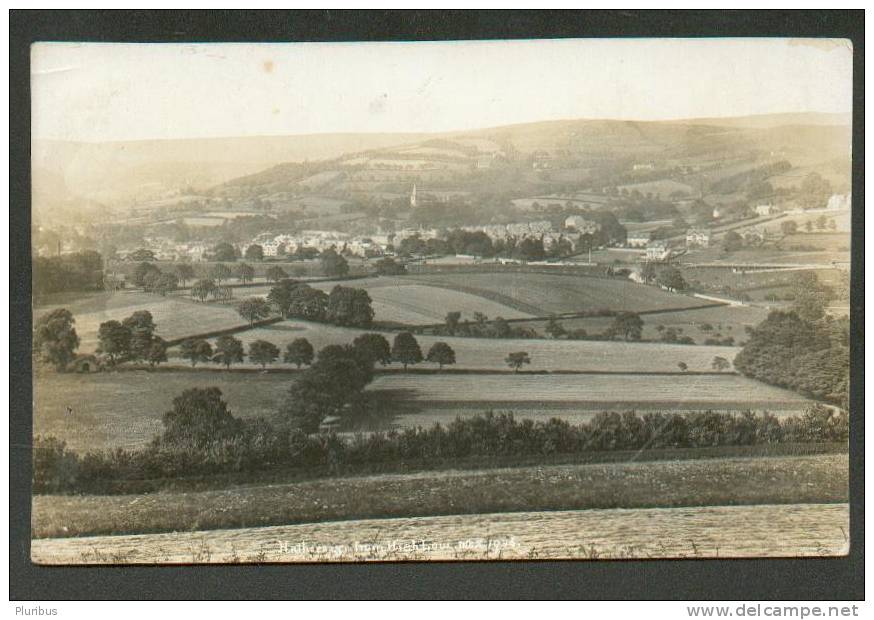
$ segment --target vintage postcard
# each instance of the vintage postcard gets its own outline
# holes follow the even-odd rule
[[[849,391],[852,45],[844,39],[589,39],[443,42],[224,44],[37,43],[32,47],[33,475],[31,560],[39,564],[156,564],[840,556],[850,550],[848,468]]]

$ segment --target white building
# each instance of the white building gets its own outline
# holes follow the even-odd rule
[[[698,228],[690,228],[686,234],[686,243],[687,247],[695,247],[706,248],[710,246],[712,237],[712,233],[710,229]]]
[[[659,240],[657,241],[653,241],[648,244],[646,248],[646,259],[649,261],[661,261],[667,259],[670,255],[670,249],[667,242]]]
[[[596,234],[601,228],[600,224],[591,220],[589,220],[579,215],[572,215],[565,219],[564,224],[565,228],[573,228],[578,232],[584,234]]]
[[[763,204],[755,206],[755,211],[758,216],[769,216],[775,213],[775,207],[770,204]]]
[[[627,247],[642,248],[646,247],[651,241],[651,232],[637,232],[627,234],[626,245]]]
[[[849,210],[851,207],[851,193],[845,194],[834,194],[829,199],[826,208],[830,210]]]

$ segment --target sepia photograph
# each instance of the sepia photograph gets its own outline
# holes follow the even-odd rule
[[[728,37],[239,43],[35,42],[30,49],[33,428],[30,560],[36,565],[131,565],[843,557],[850,552],[849,436],[856,412],[850,406],[853,45],[849,39]]]

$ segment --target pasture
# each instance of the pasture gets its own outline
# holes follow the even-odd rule
[[[712,408],[721,410],[766,409],[771,411],[796,412],[808,401],[795,394],[735,375],[531,375],[433,374],[400,374],[379,375],[368,389],[373,398],[383,402],[394,415],[378,422],[379,427],[428,426],[438,421],[446,424],[458,415],[469,416],[491,409],[514,410],[519,417],[546,418],[555,416],[581,423],[595,412],[608,409],[689,410]],[[291,373],[229,372],[215,368],[198,370],[124,371],[85,375],[41,373],[34,378],[33,434],[53,435],[67,441],[71,448],[79,450],[143,446],[161,430],[161,416],[172,407],[172,399],[186,389],[196,387],[219,387],[233,414],[245,418],[263,417],[281,425],[276,413],[295,374]],[[72,417],[65,414],[67,405],[74,410]]]
[[[80,340],[79,353],[90,353],[96,350],[98,343],[98,331],[101,323],[112,320],[120,321],[137,311],[150,311],[157,326],[156,334],[167,340],[181,338],[189,335],[234,327],[245,323],[232,305],[202,304],[181,296],[163,296],[137,291],[120,291],[83,295],[78,297],[60,298],[58,303],[34,309],[34,320],[54,309],[63,307],[71,311],[75,320],[75,328]]]
[[[524,370],[537,371],[582,371],[655,372],[676,371],[678,362],[686,362],[690,371],[709,371],[714,355],[732,360],[739,351],[738,347],[705,346],[615,341],[578,341],[562,340],[475,338],[417,335],[416,337],[424,356],[435,342],[442,341],[448,343],[456,353],[456,368],[479,370],[508,370],[505,359],[510,352],[523,351],[528,352],[531,362]],[[307,338],[316,350],[331,344],[349,344],[361,333],[378,330],[347,328],[292,319],[234,335],[246,344],[258,339],[270,341],[281,349],[295,338]],[[381,332],[391,343],[396,334],[391,332]],[[424,367],[436,367],[432,364],[423,363]]]
[[[539,316],[605,309],[620,311],[638,311],[677,308],[695,305],[700,302],[686,295],[671,293],[655,287],[641,285],[625,279],[588,277],[537,273],[467,273],[463,274],[440,274],[418,275],[410,278],[421,284],[465,292],[494,300],[524,312]]]
[[[823,454],[806,456],[775,456],[771,458],[705,458],[678,460],[549,465],[469,471],[457,470],[341,477],[293,482],[238,486],[224,489],[111,496],[34,496],[33,501],[33,534],[34,538],[92,535],[206,530],[354,519],[589,509],[847,502],[848,463],[846,454]],[[835,528],[845,520],[830,520]],[[391,532],[392,521],[383,522]]]

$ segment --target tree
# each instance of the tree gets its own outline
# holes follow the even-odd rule
[[[238,313],[252,325],[257,321],[267,318],[270,314],[270,305],[265,299],[257,297],[253,297],[244,300],[239,303],[237,307]]]
[[[111,365],[115,365],[118,361],[127,357],[130,353],[131,340],[132,334],[130,329],[118,321],[112,320],[100,324],[98,332],[98,336],[99,342],[97,352],[108,356]]]
[[[245,252],[245,258],[249,260],[258,261],[263,261],[264,255],[264,251],[262,246],[258,244],[253,244],[248,246]]]
[[[308,365],[312,363],[314,356],[314,350],[312,344],[305,338],[298,338],[287,345],[283,360],[286,363],[293,363],[299,368],[304,364]]]
[[[407,273],[406,267],[403,264],[399,263],[390,257],[386,257],[377,261],[375,265],[377,274],[382,275],[403,275]]]
[[[165,340],[155,335],[151,340],[145,356],[145,359],[151,367],[153,367],[160,363],[167,361],[167,344]]]
[[[154,336],[154,332],[157,327],[153,320],[152,314],[148,311],[138,311],[123,320],[122,325],[130,331],[130,336],[129,357],[135,361],[142,361],[147,359]]]
[[[187,282],[195,277],[195,271],[193,267],[189,264],[185,263],[181,263],[176,266],[176,275],[178,276],[179,280],[184,286]]]
[[[442,371],[444,364],[455,364],[456,360],[454,351],[446,342],[436,342],[431,347],[427,355],[427,361],[439,364],[439,367]]]
[[[287,278],[288,274],[279,266],[272,266],[268,268],[265,275],[267,280],[270,282],[278,282]]]
[[[143,281],[143,289],[148,292],[157,292],[158,286],[163,274],[159,271],[151,271],[144,276]]]
[[[172,409],[164,414],[162,420],[164,429],[160,439],[161,443],[196,448],[203,448],[216,442],[234,437],[241,431],[241,422],[232,416],[218,388],[194,388],[188,389],[174,399]]]
[[[502,317],[498,316],[492,322],[492,330],[495,336],[499,338],[505,338],[510,336],[512,330],[507,320]]]
[[[687,372],[688,368],[688,365],[684,362],[678,362],[677,367],[683,372]]]
[[[370,327],[374,314],[372,307],[372,301],[366,290],[347,287],[336,285],[328,296],[325,316],[326,320],[332,323],[343,326]]]
[[[233,245],[226,242],[217,244],[213,251],[213,260],[221,262],[233,262],[237,260],[236,251]]]
[[[732,252],[740,250],[743,246],[743,239],[740,234],[734,231],[727,231],[723,238],[723,249],[727,252]]]
[[[817,208],[821,208],[825,206],[832,191],[831,184],[818,173],[814,172],[805,177],[799,189],[799,201],[803,208],[808,209]]]
[[[228,279],[232,276],[232,272],[230,268],[226,265],[222,263],[218,263],[212,267],[209,273],[209,277],[219,284],[224,280]]]
[[[474,312],[473,316],[474,320],[480,327],[484,326],[488,319],[487,315],[481,312]]]
[[[672,291],[682,291],[687,288],[687,284],[680,271],[680,270],[675,267],[668,267],[659,271],[656,280],[657,284]]]
[[[249,352],[248,354],[250,361],[260,364],[263,371],[267,364],[275,362],[278,358],[280,353],[279,349],[272,343],[264,340],[257,340],[249,344]]]
[[[325,276],[330,277],[342,277],[347,275],[349,271],[349,267],[346,259],[341,256],[333,249],[328,249],[321,253],[320,259],[322,270]]]
[[[33,352],[41,361],[52,364],[59,371],[63,371],[75,357],[75,352],[79,345],[79,338],[74,327],[75,320],[70,312],[65,309],[56,309],[41,317],[36,322],[33,334]]]
[[[182,342],[180,346],[182,358],[190,360],[193,368],[199,362],[208,362],[212,358],[213,350],[211,345],[204,339],[188,339]]]
[[[647,262],[642,265],[641,272],[641,277],[646,284],[650,283],[654,281],[657,275],[655,264],[651,262]]]
[[[557,339],[563,337],[567,333],[565,329],[562,324],[557,321],[555,317],[550,317],[550,318],[545,329],[546,333],[550,335],[552,338]]]
[[[244,353],[243,345],[241,341],[229,335],[222,335],[217,340],[212,361],[216,363],[220,363],[225,365],[228,370],[233,363],[238,363],[243,361]]]
[[[798,225],[796,221],[791,220],[781,222],[780,226],[782,234],[786,236],[792,235],[796,233],[798,229]]]
[[[610,333],[614,333],[624,336],[626,341],[633,340],[640,340],[642,335],[643,321],[637,313],[631,312],[620,312],[614,319],[609,329]]]
[[[814,225],[812,220],[807,220],[804,225],[805,227],[806,232],[810,233],[813,229]]]
[[[390,346],[388,340],[380,334],[374,333],[368,333],[360,335],[353,340],[353,347],[359,356],[366,361],[373,365],[378,362],[383,365],[388,365],[392,360],[392,355]]]
[[[509,354],[505,359],[505,363],[514,370],[516,374],[523,366],[531,363],[531,360],[527,352],[514,352]]]
[[[237,277],[240,282],[245,283],[254,281],[255,271],[253,267],[245,263],[241,263],[237,266],[236,273]]]
[[[419,345],[413,334],[407,331],[396,334],[391,352],[393,361],[401,362],[406,370],[409,364],[415,364],[420,362],[424,359]]]
[[[721,372],[731,367],[731,363],[726,359],[719,356],[713,358],[711,367],[718,372]]]
[[[192,296],[196,297],[203,303],[207,297],[216,290],[216,283],[211,279],[208,278],[199,280],[193,285],[191,290]]]
[[[161,272],[155,265],[147,262],[141,262],[136,267],[133,274],[133,281],[135,285],[142,288],[146,286],[146,281],[149,274],[155,274],[156,276],[160,276]]]
[[[457,329],[461,318],[461,312],[457,311],[453,311],[447,313],[445,318],[446,328],[449,335],[455,335]]]
[[[169,273],[162,273],[157,279],[151,289],[162,296],[166,296],[167,293],[176,289],[178,285],[178,278],[175,274]]]
[[[313,432],[317,430],[322,419],[328,415],[344,415],[354,406],[362,401],[364,387],[373,380],[373,368],[362,363],[351,348],[335,347],[336,353],[329,355],[323,355],[324,349],[319,355],[319,359],[309,368],[299,374],[289,391],[283,407],[283,413],[290,417],[293,423],[305,432]]]

